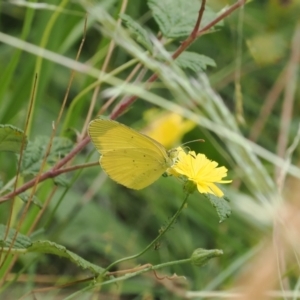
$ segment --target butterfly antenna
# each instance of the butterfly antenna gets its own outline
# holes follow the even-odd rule
[[[205,140],[201,139],[197,139],[195,140],[189,141],[180,145],[181,146],[191,143],[196,142],[205,142]]]

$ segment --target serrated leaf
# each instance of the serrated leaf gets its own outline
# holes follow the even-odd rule
[[[23,140],[24,134],[22,130],[11,125],[5,125],[1,124],[0,127],[0,151],[8,151],[18,153],[20,153],[21,148]],[[25,143],[27,143],[27,141],[25,138]]]
[[[16,236],[16,230],[12,228],[9,228],[8,234],[6,238],[5,237],[7,226],[0,224],[0,246],[4,248],[3,250],[5,250],[5,248],[9,248],[13,241],[13,245],[12,249],[19,250],[26,249],[32,245],[32,242],[29,237],[26,236],[18,232]]]
[[[143,27],[129,16],[125,14],[120,14],[120,17],[125,24],[126,26],[135,38],[137,42],[141,44],[144,47],[150,52],[152,53],[153,51],[153,46],[148,33]]]
[[[148,0],[148,5],[152,12],[154,18],[158,25],[163,35],[168,38],[176,38],[185,37],[189,35],[192,31],[196,23],[198,17],[198,13],[200,9],[201,1],[197,0],[188,0],[190,1],[182,0]],[[216,18],[216,14],[206,5],[205,9],[200,26],[200,29]]]
[[[42,162],[46,153],[49,141],[49,138],[45,136],[37,137],[34,142],[29,141],[25,152],[24,153],[22,162],[21,167],[21,171],[23,175],[36,175],[39,171]],[[47,158],[47,164],[51,166],[53,165],[60,159],[70,152],[74,144],[69,139],[61,137],[55,137],[52,142],[51,150]]]
[[[81,268],[90,270],[93,274],[98,275],[104,275],[104,269],[98,266],[91,263],[74,253],[68,250],[63,246],[50,241],[44,240],[40,240],[32,243],[32,245],[28,248],[28,252],[35,252],[47,254],[51,254],[67,258]]]
[[[216,210],[218,215],[220,219],[220,223],[227,219],[231,214],[231,209],[229,203],[229,199],[225,197],[218,197],[212,194],[201,194],[208,199]]]
[[[200,72],[198,71],[206,70],[207,66],[210,66],[215,67],[216,65],[215,61],[209,57],[197,53],[191,52],[186,51],[181,54],[175,61],[176,64],[182,68],[185,68],[190,69],[195,72]]]
[[[42,208],[43,206],[43,205],[38,198],[34,195],[33,194],[31,202],[37,206],[37,207]],[[18,195],[19,198],[26,203],[28,202],[29,196],[27,193],[22,193]]]
[[[7,226],[0,224],[0,249],[4,252],[8,251],[10,247],[13,240],[14,240],[13,246],[10,250],[12,254],[13,253],[22,253],[24,254],[30,252],[56,255],[61,257],[65,257],[82,269],[89,270],[94,274],[98,276],[104,276],[104,269],[98,266],[91,263],[74,253],[68,250],[63,246],[50,241],[45,240],[41,240],[32,242],[30,238],[20,233],[18,233],[15,239],[14,238],[17,230],[10,228],[7,236],[5,240],[4,239]]]

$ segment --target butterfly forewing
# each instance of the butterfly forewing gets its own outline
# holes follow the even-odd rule
[[[168,156],[166,151],[163,146],[156,141],[151,138],[128,127],[122,124],[112,120],[97,119],[90,122],[89,129],[89,134],[93,142],[102,155],[115,149],[144,148],[149,148],[166,157]]]

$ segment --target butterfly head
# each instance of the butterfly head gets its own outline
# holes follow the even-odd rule
[[[175,164],[176,160],[178,156],[179,151],[182,150],[179,146],[178,148],[173,148],[169,150],[168,151],[168,156],[170,160],[170,167]]]

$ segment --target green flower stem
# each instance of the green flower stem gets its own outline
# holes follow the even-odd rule
[[[122,276],[116,278],[112,278],[108,280],[103,282],[103,278],[102,276],[98,277],[100,281],[95,281],[91,284],[80,290],[65,298],[65,300],[77,299],[78,296],[98,286],[101,286],[118,282],[140,275],[149,271],[160,269],[168,266],[181,264],[186,263],[191,263],[192,259],[193,258],[187,258],[189,259],[185,259],[168,262],[153,266],[150,266],[132,273],[128,273]],[[175,215],[182,210],[183,206],[182,206],[174,216],[174,219]],[[130,258],[135,257],[137,256],[128,257],[127,259],[132,259]],[[185,203],[188,197],[187,196],[184,202]],[[149,246],[143,251],[145,252],[146,250]],[[116,263],[120,261],[121,260],[114,262]],[[153,244],[152,242],[151,245]]]
[[[114,262],[105,269],[104,273],[105,273],[115,265],[122,262],[129,260],[134,259],[142,255],[152,247],[168,230],[172,225],[178,217],[183,209],[187,201],[189,194],[188,192],[181,206],[180,207],[169,222],[168,225],[161,230],[158,236],[144,249],[140,252],[134,255],[120,259]]]
[[[98,285],[99,283],[101,286],[104,285],[114,283],[125,280],[150,271],[155,270],[161,269],[169,266],[182,264],[187,263],[191,263],[192,259],[191,258],[187,258],[187,259],[178,260],[160,264],[153,266],[149,266],[143,269],[136,271],[137,272],[128,273],[122,276],[110,279],[110,280],[98,282],[94,285],[94,287]]]
[[[213,249],[209,250],[201,248],[197,248],[199,249],[194,250],[190,258],[168,262],[153,266],[149,264],[144,266],[139,267],[131,270],[125,270],[126,274],[118,277],[112,277],[118,272],[107,273],[106,279],[101,274],[96,278],[89,278],[83,281],[90,281],[90,285],[89,285],[82,289],[65,298],[65,300],[78,299],[78,295],[79,296],[90,290],[100,286],[119,282],[142,274],[147,272],[156,270],[164,268],[169,266],[182,264],[186,263],[190,263],[195,266],[200,267],[204,265],[212,258],[220,256],[223,254],[223,251],[218,249]],[[158,276],[155,274],[156,278]],[[93,279],[93,281],[89,280]]]

